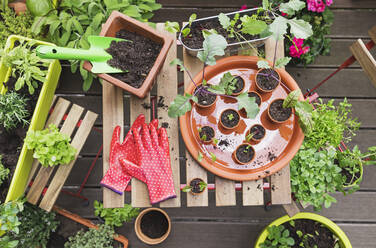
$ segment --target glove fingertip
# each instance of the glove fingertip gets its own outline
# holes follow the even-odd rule
[[[150,124],[156,128],[158,128],[159,121],[157,120],[159,119],[153,119]]]

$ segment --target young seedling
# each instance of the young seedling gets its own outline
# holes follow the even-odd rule
[[[249,142],[250,142],[252,138],[254,135],[254,133],[249,133],[246,137],[246,141]]]
[[[164,25],[165,26],[165,30],[171,33],[176,33],[180,31],[180,26],[178,22],[174,22],[166,21]],[[185,28],[182,30],[181,31],[183,37],[187,37],[190,34],[191,30],[191,26],[193,21],[196,20],[197,16],[194,12],[189,18],[189,21]]]
[[[232,114],[230,114],[227,116],[230,121],[234,119],[234,115]]]
[[[260,248],[273,248],[290,247],[294,245],[295,244],[295,240],[291,237],[290,238],[290,233],[288,229],[287,229],[282,225],[278,225],[280,226],[271,226],[267,228],[268,234],[267,238],[266,239],[260,246]]]
[[[206,189],[207,185],[207,183],[202,180],[201,180],[198,185],[199,187],[199,192],[205,191],[204,190]],[[194,186],[188,185],[187,185],[181,190],[184,192],[189,193],[187,192],[192,192]],[[197,193],[198,193],[198,192],[194,192]]]
[[[243,152],[246,153],[248,153],[250,148],[253,146],[249,145],[247,146],[246,147]]]

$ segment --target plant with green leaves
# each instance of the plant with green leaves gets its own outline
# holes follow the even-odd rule
[[[133,219],[138,216],[139,212],[139,208],[134,208],[130,205],[129,204],[125,204],[123,208],[104,208],[102,203],[98,202],[99,201],[94,201],[95,215],[100,217],[104,219],[106,225],[113,227],[115,226],[118,227],[122,226],[124,222],[129,222]]]
[[[69,237],[68,241],[64,244],[64,248],[94,248],[92,247],[99,248],[113,248],[113,238],[114,232],[113,228],[107,225],[99,225],[98,229],[91,228],[87,231],[86,232],[82,230],[80,231],[75,235],[71,237]]]
[[[222,77],[221,82],[218,86],[207,85],[205,78],[205,69],[207,65],[215,65],[216,61],[215,56],[220,56],[224,55],[224,50],[227,46],[227,42],[223,36],[216,34],[210,34],[205,36],[205,39],[203,45],[203,50],[198,52],[197,56],[203,63],[203,79],[201,83],[201,87],[198,88],[198,83],[194,81],[192,76],[189,71],[187,71],[182,61],[178,59],[175,59],[169,64],[174,65],[179,65],[181,71],[186,71],[196,88],[197,89],[193,95],[186,93],[183,95],[178,95],[170,105],[168,111],[169,117],[174,118],[184,115],[184,114],[192,109],[191,101],[197,103],[198,99],[196,95],[202,91],[208,94],[218,95],[230,98],[236,99],[238,103],[238,109],[240,110],[244,107],[248,118],[254,118],[258,114],[259,110],[255,97],[249,97],[247,91],[237,96],[231,96],[232,92],[232,81],[233,83],[232,75],[226,74]]]
[[[267,238],[265,240],[260,246],[262,248],[288,248],[292,247],[295,243],[295,241],[291,236],[290,238],[290,233],[288,229],[287,229],[282,225],[276,226],[274,225],[267,228],[268,234]]]
[[[69,163],[74,160],[76,155],[77,151],[70,143],[71,139],[66,134],[60,133],[58,129],[54,124],[50,124],[49,127],[43,130],[37,131],[30,130],[27,134],[25,140],[25,144],[28,149],[34,149],[33,157],[37,159],[42,165],[46,167],[58,165],[64,165]]]
[[[28,99],[13,91],[0,96],[0,126],[4,127],[5,130],[9,131],[15,128],[20,125],[25,126],[29,124],[29,113],[26,109],[27,105],[27,101]]]
[[[48,67],[50,63],[50,60],[44,59],[39,58],[33,50],[34,46],[36,45],[36,41],[29,41],[19,40],[20,44],[9,51],[5,52],[4,50],[0,51],[0,54],[3,60],[3,62],[6,66],[11,68],[11,73],[12,77],[17,78],[15,85],[15,90],[18,91],[26,85],[30,94],[32,95],[37,87],[38,88],[40,83],[44,83],[48,71]]]
[[[2,162],[2,155],[0,155],[0,187],[6,179],[7,179],[10,172],[10,170],[3,165]]]
[[[21,223],[17,215],[23,211],[25,199],[20,199],[22,200],[11,201],[4,203],[0,205],[0,247],[5,248],[16,248],[19,242],[17,239],[13,239],[11,235],[19,233],[19,227]]]
[[[116,10],[140,21],[147,22],[153,15],[153,11],[162,7],[153,0],[82,0],[78,1],[62,0],[59,7],[55,10],[50,11],[45,15],[36,17],[32,27],[33,34],[41,34],[46,31],[48,39],[59,46],[80,49],[89,49],[90,45],[87,39],[89,35],[99,35],[103,24],[114,10]],[[72,74],[76,72],[78,68],[83,79],[83,91],[89,90],[93,81],[93,74],[83,69],[83,61],[74,60],[70,61]]]
[[[164,25],[165,26],[165,30],[171,33],[176,33],[180,31],[180,26],[178,22],[174,22],[166,21]],[[183,30],[181,30],[183,37],[185,37],[189,35],[191,31],[191,27],[194,20],[196,20],[197,16],[194,12],[189,18],[189,20],[187,24]]]
[[[201,192],[205,190],[207,186],[207,183],[205,181],[201,180],[198,185],[199,187],[199,192]],[[194,186],[188,185],[186,185],[186,186],[182,188],[182,191],[187,193],[192,191],[193,187]]]
[[[37,247],[41,247],[46,248],[51,234],[53,232],[55,232],[60,222],[56,220],[56,214],[53,212],[47,212],[37,206],[30,204],[26,203],[22,212],[18,213],[17,217],[22,224],[19,227],[19,233],[12,233],[12,239],[19,241],[17,247],[21,248],[26,247],[30,247],[32,248]]]

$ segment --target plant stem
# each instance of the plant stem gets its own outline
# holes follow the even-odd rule
[[[279,79],[275,77],[272,73],[268,74],[262,73],[257,73],[262,76],[271,77],[277,81],[279,81]]]

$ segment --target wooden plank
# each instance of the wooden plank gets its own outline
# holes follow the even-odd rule
[[[374,42],[375,44],[376,42],[376,25],[372,27],[368,32],[368,33],[370,37]]]
[[[376,88],[376,61],[372,56],[361,39],[358,39],[357,41],[353,43],[350,47],[350,49],[352,53],[362,67],[364,71],[372,82]]]
[[[236,205],[235,183],[235,181],[226,179],[225,179],[217,176],[215,177],[216,191],[215,189],[216,197],[216,206],[232,206]]]
[[[151,206],[150,203],[148,191],[146,184],[136,178],[132,178],[131,184],[132,186],[131,199],[131,203],[133,207],[147,207]],[[130,101],[130,119],[132,124],[140,114],[145,114],[145,120],[148,124],[150,121],[150,109],[145,109],[141,104],[146,104],[150,106],[150,92],[143,100],[135,96],[131,96]]]
[[[264,198],[263,181],[261,178],[260,180],[252,181],[244,181],[242,184],[242,189],[243,205],[246,206],[252,206],[263,205],[264,203]]]
[[[55,203],[66,180],[72,168],[75,163],[84,144],[91,130],[98,115],[92,112],[88,111],[85,116],[72,141],[71,144],[75,149],[76,147],[77,152],[73,161],[66,165],[60,165],[45,194],[39,206],[47,211],[51,211],[52,208]],[[74,126],[75,128],[76,122],[80,119],[69,114],[66,122],[70,122],[71,124],[67,126],[66,130],[73,131],[72,126]],[[78,112],[80,107],[82,111],[83,110],[80,106],[75,110]],[[77,114],[76,112],[76,116],[80,117],[81,113]],[[78,105],[73,105],[72,109],[76,106]],[[64,126],[61,131],[63,131]]]
[[[292,217],[298,213],[300,212],[300,210],[297,205],[293,200],[290,204],[284,204],[283,207],[287,214],[291,217]]]
[[[179,149],[179,136],[177,135],[179,132],[178,119],[174,119],[169,117],[167,108],[159,108],[158,111],[158,116],[163,122],[167,126],[166,129],[169,139],[171,166],[175,189],[175,192],[177,197],[163,202],[159,205],[162,207],[181,207],[180,190],[180,172]],[[172,45],[168,53],[164,64],[157,78],[157,90],[158,96],[163,96],[164,100],[167,104],[171,103],[177,95],[177,71],[175,66],[170,66],[170,62],[177,57],[176,35],[171,34],[167,33],[164,29],[164,23],[157,23],[157,29],[158,31],[166,34],[171,36],[174,40]]]
[[[286,167],[271,176],[271,200],[272,204],[290,204],[291,202],[291,194],[290,173],[290,167],[288,164]]]
[[[103,175],[105,175],[110,166],[109,161],[110,146],[113,132],[114,128],[118,125],[123,127],[124,123],[123,98],[123,90],[120,88],[101,79],[103,86]],[[120,208],[124,206],[124,195],[120,195],[105,187],[103,187],[103,202],[104,208]],[[119,143],[123,141],[123,129],[120,135],[120,139]]]
[[[39,198],[53,170],[52,166],[47,168],[45,167],[41,167],[32,186],[31,187],[26,197],[28,201],[33,204],[37,204]],[[70,102],[62,98],[59,98],[57,103],[53,111],[50,115],[46,123],[46,127],[50,124],[54,124],[57,126],[60,124],[70,104]],[[39,162],[35,159],[33,163],[34,172],[30,172],[28,180],[28,186],[34,174],[37,170]]]

